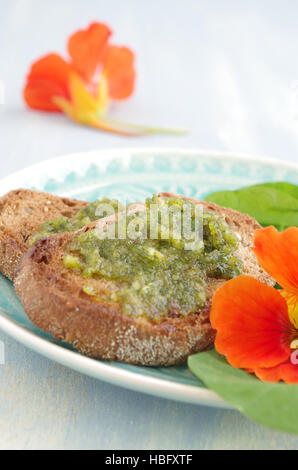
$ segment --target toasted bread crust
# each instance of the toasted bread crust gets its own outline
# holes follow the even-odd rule
[[[57,339],[67,341],[82,353],[92,357],[113,361],[121,361],[133,364],[153,366],[165,366],[183,363],[189,355],[207,349],[212,346],[215,334],[210,325],[209,316],[213,294],[218,287],[224,284],[225,280],[210,280],[208,300],[204,308],[199,312],[183,317],[172,318],[168,317],[155,324],[143,317],[133,318],[123,314],[119,303],[108,301],[97,301],[83,292],[83,288],[86,281],[82,276],[63,267],[62,260],[65,246],[73,237],[73,233],[64,233],[37,242],[22,258],[15,281],[15,288],[23,303],[26,312],[31,321],[40,328],[53,334]],[[221,208],[215,204],[202,202],[203,206],[207,209],[223,215],[229,224],[238,234],[241,245],[239,253],[245,264],[244,274],[249,274],[270,285],[275,283],[261,268],[249,247],[252,243],[254,229],[261,227],[255,220],[236,211]],[[94,279],[90,282],[100,282]]]
[[[0,198],[0,272],[12,280],[21,257],[27,250],[29,246],[28,241],[31,237],[45,221],[55,219],[62,215],[67,217],[71,217],[79,210],[87,206],[87,202],[64,198],[37,191],[24,189],[19,189],[10,192]]]

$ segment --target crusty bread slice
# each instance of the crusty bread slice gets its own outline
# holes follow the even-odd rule
[[[37,242],[22,258],[15,281],[15,288],[23,303],[26,312],[31,321],[45,331],[52,333],[56,338],[70,343],[83,354],[97,358],[127,362],[133,364],[156,366],[180,364],[185,361],[188,355],[207,349],[213,344],[215,332],[211,328],[209,318],[212,296],[217,288],[227,281],[220,279],[211,279],[208,288],[208,300],[203,309],[194,314],[190,314],[185,317],[173,317],[169,315],[158,323],[154,323],[144,317],[133,318],[123,314],[121,304],[114,301],[96,300],[82,291],[87,281],[82,275],[65,268],[62,262],[66,245],[73,239],[74,233],[63,233]],[[211,203],[201,202],[207,210],[223,215],[230,226],[238,235],[240,242],[239,254],[245,265],[244,272],[270,285],[275,283],[259,266],[255,257],[249,247],[252,243],[254,230],[260,227],[256,221],[248,216],[229,209],[224,209]],[[99,290],[104,289],[112,294],[117,288],[117,283],[100,279],[88,279],[88,284]],[[81,230],[89,230],[88,226]],[[100,223],[105,223],[103,218]]]
[[[85,207],[89,203],[82,201],[74,200],[37,191],[25,189],[20,189],[11,191],[0,198],[0,271],[11,280],[13,280],[16,268],[22,255],[26,252],[29,246],[28,241],[33,234],[38,231],[39,227],[46,221],[55,219],[61,216],[72,217],[79,210]]]

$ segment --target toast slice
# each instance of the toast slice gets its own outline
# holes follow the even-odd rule
[[[71,218],[79,210],[87,206],[87,202],[60,197],[37,191],[25,189],[20,189],[11,191],[0,198],[0,271],[12,281],[21,256],[25,253],[29,247],[29,239],[39,228],[45,221],[63,216]]]
[[[134,317],[124,314],[121,303],[109,299],[118,288],[117,282],[100,278],[88,278],[88,284],[98,290],[108,291],[111,295],[108,300],[95,299],[85,292],[86,278],[76,271],[68,269],[62,264],[66,246],[70,243],[76,233],[68,232],[38,241],[22,258],[15,281],[15,288],[22,301],[29,319],[42,330],[49,332],[56,338],[70,343],[83,354],[100,359],[150,366],[167,366],[183,363],[189,355],[207,349],[212,346],[215,334],[210,325],[209,316],[212,299],[215,290],[227,281],[223,279],[209,279],[207,302],[201,310],[184,316],[167,315],[155,323],[144,316]],[[269,285],[273,285],[275,281],[261,269],[250,247],[252,243],[255,229],[260,228],[259,224],[249,216],[230,209],[222,208],[212,203],[200,202],[206,210],[219,214],[225,218],[228,224],[237,235],[240,241],[238,253],[244,264],[244,274],[248,274]],[[81,230],[86,231],[94,228],[94,222]],[[111,223],[102,218],[100,224]],[[167,193],[160,193],[161,197]]]

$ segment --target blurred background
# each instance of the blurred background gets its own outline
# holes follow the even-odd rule
[[[192,147],[261,155],[298,163],[298,34],[297,30],[298,2],[291,0],[124,0],[0,0],[0,178],[18,169],[49,158],[79,151],[119,147]],[[178,403],[121,389],[75,372],[38,355],[0,332],[0,339],[5,343],[6,365],[1,370],[0,426],[1,430],[0,448],[35,448],[182,449],[288,449],[297,448],[297,436],[289,436],[265,429],[249,421],[237,412]],[[129,100],[112,105],[111,115],[125,121],[158,126],[186,128],[190,134],[183,136],[159,135],[134,138],[109,134],[76,125],[62,115],[35,112],[26,109],[22,97],[22,89],[31,63],[46,53],[57,52],[65,56],[67,37],[77,29],[84,28],[92,21],[108,23],[113,31],[112,43],[129,46],[136,52],[137,83],[135,92]]]
[[[153,0],[149,2],[134,0],[53,0],[49,1],[29,0],[0,0],[0,79],[2,83],[0,94],[0,133],[1,176],[40,160],[76,151],[101,148],[141,146],[166,146],[195,147],[265,155],[285,160],[298,161],[298,76],[297,31],[298,5],[292,0],[252,0],[248,2],[233,0],[183,0]],[[111,115],[130,122],[185,128],[189,130],[188,136],[156,136],[136,138],[121,137],[77,126],[61,115],[34,112],[26,109],[22,100],[22,89],[30,64],[40,56],[51,51],[56,51],[66,56],[66,39],[76,28],[85,28],[92,20],[108,23],[114,32],[112,43],[127,45],[136,51],[137,81],[136,91],[128,101],[113,104]]]

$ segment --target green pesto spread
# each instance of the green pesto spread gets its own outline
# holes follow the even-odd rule
[[[55,234],[59,233],[75,231],[83,227],[89,223],[111,214],[104,210],[105,207],[111,206],[115,213],[119,210],[123,210],[124,206],[116,200],[111,200],[107,198],[102,198],[104,199],[94,201],[84,208],[80,210],[70,219],[64,216],[62,216],[53,221],[47,221],[40,227],[39,232],[32,237],[29,242],[31,247],[38,239],[47,238]]]
[[[213,213],[207,212],[191,201],[153,196],[153,198],[146,201],[146,210],[127,216],[125,223],[126,231],[130,236],[123,239],[118,236],[120,232],[119,221],[113,224],[114,238],[109,238],[103,234],[99,236],[97,228],[78,234],[67,247],[63,264],[68,268],[76,270],[87,278],[112,280],[117,283],[117,289],[107,297],[97,290],[86,281],[85,292],[97,299],[103,298],[120,302],[124,313],[131,316],[145,316],[150,319],[158,321],[161,317],[169,314],[176,315],[185,315],[197,311],[205,305],[207,298],[207,290],[208,278],[219,278],[230,279],[240,274],[242,270],[242,264],[237,255],[238,240],[223,218]],[[167,204],[170,209],[168,229],[162,214],[163,209]],[[194,235],[197,231],[196,220],[199,220],[201,230],[199,240]],[[156,212],[152,212],[149,204],[154,204]],[[185,222],[185,228],[181,233],[181,226]],[[174,215],[181,213],[181,219]],[[155,239],[151,234],[153,228]]]

